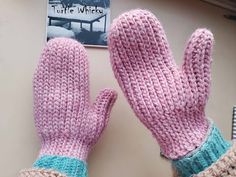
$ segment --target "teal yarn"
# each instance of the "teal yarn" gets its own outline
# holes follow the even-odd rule
[[[56,156],[47,155],[40,157],[33,165],[33,167],[37,168],[50,169],[55,170],[63,174],[64,174],[68,177],[87,177],[88,175],[87,169],[87,165],[85,162],[75,158],[64,157],[62,156]]]
[[[195,175],[193,174],[197,174],[205,169],[218,160],[222,155],[226,153],[226,152],[231,146],[230,142],[225,141],[220,132],[215,126],[216,125],[212,125],[210,133],[205,141],[202,145],[202,146],[197,149],[192,153],[180,159],[171,161],[174,167],[175,167],[178,173],[181,177],[189,177]]]

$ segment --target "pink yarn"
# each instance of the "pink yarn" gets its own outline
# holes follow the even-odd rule
[[[177,66],[172,56],[166,37],[165,33],[158,19],[151,13],[145,10],[132,10],[121,15],[114,21],[111,27],[109,37],[109,49],[113,70],[118,82],[130,104],[137,116],[141,121],[152,133],[159,143],[162,151],[164,155],[170,158],[175,159],[185,155],[200,146],[206,135],[208,130],[209,124],[205,116],[205,106],[208,100],[210,85],[210,76],[211,54],[213,40],[213,36],[211,32],[205,29],[199,29],[194,32],[189,40],[185,51],[184,62],[181,68]]]
[[[58,155],[78,158],[85,161],[90,149],[98,140],[107,123],[112,106],[116,99],[116,92],[109,89],[105,89],[101,91],[94,104],[90,104],[89,95],[89,84],[88,61],[88,56],[83,46],[75,40],[63,38],[58,38],[49,41],[44,49],[34,76],[34,102],[35,122],[42,145],[40,155]]]

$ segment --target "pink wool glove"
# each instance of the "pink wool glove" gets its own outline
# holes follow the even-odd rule
[[[87,54],[83,46],[75,40],[63,38],[50,40],[43,51],[41,58],[34,77],[34,101],[35,121],[41,143],[40,157],[47,155],[60,156],[79,159],[85,162],[91,148],[98,140],[107,123],[112,106],[116,99],[116,92],[108,89],[101,91],[94,104],[90,104],[89,87],[88,58]]]
[[[209,127],[209,123],[205,115],[205,106],[209,97],[210,79],[211,53],[213,42],[213,36],[211,32],[205,29],[198,29],[192,35],[187,45],[184,56],[184,62],[182,67],[178,67],[173,58],[163,29],[157,18],[149,12],[144,10],[133,10],[123,14],[114,20],[110,30],[109,39],[109,48],[112,66],[115,75],[129,103],[140,120],[152,133],[160,145],[162,153],[169,158],[174,159],[180,158],[200,146],[206,136]]]

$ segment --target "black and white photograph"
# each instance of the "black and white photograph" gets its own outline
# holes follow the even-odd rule
[[[57,37],[66,37],[75,39],[80,42],[86,46],[107,47],[107,32],[109,28],[110,22],[110,0],[49,0],[48,3],[47,28],[47,40]]]

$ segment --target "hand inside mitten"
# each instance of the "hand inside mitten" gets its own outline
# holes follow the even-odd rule
[[[75,40],[63,38],[58,38],[49,41],[44,49],[34,76],[34,104],[35,122],[39,137],[41,141],[41,148],[39,158],[34,164],[34,168],[39,168],[49,170],[54,170],[71,177],[82,177],[87,176],[87,169],[86,160],[89,152],[93,146],[98,140],[102,132],[107,124],[111,109],[116,99],[116,92],[109,89],[105,89],[101,91],[94,104],[90,103],[89,88],[88,57],[83,46]],[[40,174],[48,174],[48,172],[40,172]],[[35,170],[26,173],[33,173]]]
[[[137,116],[141,121],[152,133],[159,143],[163,154],[169,158],[176,159],[187,154],[199,146],[206,136],[209,127],[209,123],[205,115],[205,107],[209,96],[210,78],[211,53],[213,41],[213,36],[211,32],[205,29],[199,29],[194,32],[188,42],[184,56],[184,62],[182,66],[178,67],[173,58],[163,29],[160,23],[154,15],[147,11],[143,10],[133,10],[119,16],[112,24],[109,36],[109,48],[113,70],[116,77],[126,97]]]

